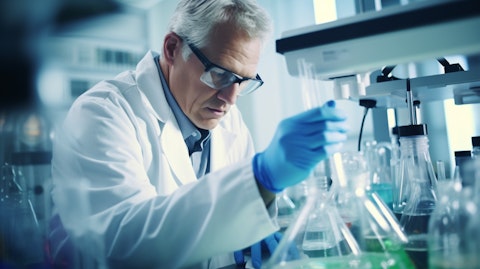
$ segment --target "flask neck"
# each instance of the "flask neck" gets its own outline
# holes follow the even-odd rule
[[[307,187],[309,191],[309,193],[312,192],[327,192],[329,188],[328,177],[326,176],[312,176],[306,180],[307,184]]]

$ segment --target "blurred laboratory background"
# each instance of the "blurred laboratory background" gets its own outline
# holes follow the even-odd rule
[[[267,44],[258,69],[265,83],[260,90],[251,95],[240,97],[237,103],[252,134],[257,151],[261,151],[268,145],[279,122],[284,118],[332,99],[338,100],[338,105],[347,111],[350,129],[344,151],[371,149],[377,156],[385,153],[381,145],[399,145],[399,126],[426,125],[428,130],[417,131],[428,138],[429,161],[437,175],[440,166],[447,178],[452,178],[462,155],[471,158],[480,134],[480,36],[478,32],[480,13],[473,1],[401,0],[258,0],[274,20],[274,35]],[[178,0],[0,0],[0,50],[2,89],[0,95],[0,159],[1,169],[0,254],[0,269],[5,263],[20,268],[48,268],[43,241],[51,211],[50,188],[51,147],[56,129],[75,98],[101,80],[112,78],[119,72],[133,68],[148,49],[160,52],[170,16]],[[436,12],[425,17],[402,21],[396,14],[398,10],[414,13],[429,8]],[[330,35],[332,43],[312,42],[307,37],[316,33]],[[408,31],[420,31],[412,35],[436,36],[427,42],[409,38]],[[356,57],[354,50],[343,43],[365,50],[364,58]],[[388,153],[385,166],[392,170],[393,153]],[[317,61],[313,56],[322,54],[332,58]],[[449,3],[455,3],[459,10],[445,10]],[[292,202],[294,194],[290,193],[287,202]],[[372,144],[380,145],[372,150]],[[363,24],[368,28],[355,27]]]
[[[49,116],[56,122],[76,97],[101,79],[108,79],[125,69],[133,69],[140,58],[148,49],[160,51],[168,19],[176,4],[175,0],[154,0],[136,1],[118,0],[119,10],[98,16],[89,16],[85,19],[77,19],[70,23],[63,23],[45,31],[47,36],[39,48],[43,61],[39,62],[38,75],[35,84],[40,102],[56,112]],[[301,80],[298,76],[292,76],[288,71],[285,57],[276,51],[276,40],[281,38],[283,33],[306,26],[334,21],[338,19],[351,17],[363,13],[368,13],[414,2],[430,2],[401,0],[377,1],[291,0],[266,1],[259,0],[260,4],[266,8],[275,22],[275,34],[266,47],[258,71],[266,81],[261,91],[250,96],[239,98],[238,104],[253,135],[257,150],[262,150],[269,142],[278,122],[284,118],[307,108]],[[443,97],[429,97],[428,102],[421,102],[416,108],[420,122],[428,122],[431,144],[443,146],[432,148],[433,158],[447,161],[449,172],[455,160],[452,152],[471,149],[470,137],[478,135],[480,128],[474,118],[479,109],[476,103],[463,106],[455,105],[453,95],[444,94],[445,90],[437,94]],[[346,149],[356,149],[365,107],[361,106],[358,101],[368,85],[371,77],[375,78],[375,70],[371,68],[362,73],[365,78],[353,88],[345,90],[340,94],[337,86],[342,83],[329,78],[316,87],[325,89],[316,96],[315,102],[319,103],[335,98],[349,113],[349,122],[352,127]],[[389,141],[394,126],[400,126],[409,122],[409,112],[406,106],[394,104],[380,104],[365,117],[362,136],[363,140],[372,140]],[[433,58],[408,62],[404,61],[391,64],[396,66],[391,75],[402,78],[425,76],[443,73],[443,66]],[[474,55],[444,55],[452,63],[459,64],[465,69],[469,70],[478,67],[478,57]],[[394,55],[397,46],[402,46],[415,40],[402,40],[388,49]],[[455,120],[461,115],[463,121]],[[446,34],[446,41],[451,38]],[[434,44],[426,44],[432,46],[434,51]],[[354,91],[351,95],[347,91]]]

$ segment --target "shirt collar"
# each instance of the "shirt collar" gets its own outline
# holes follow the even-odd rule
[[[206,130],[202,132],[193,124],[183,112],[176,101],[171,92],[159,64],[159,56],[155,56],[155,60],[161,81],[164,92],[168,103],[172,110],[179,125],[183,138],[186,142],[189,149],[193,148],[195,143],[201,139],[204,140],[210,138],[210,131]]]

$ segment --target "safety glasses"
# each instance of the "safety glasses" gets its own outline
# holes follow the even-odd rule
[[[191,50],[202,63],[205,67],[205,72],[201,75],[200,80],[205,84],[213,89],[220,90],[230,86],[235,83],[239,83],[240,89],[238,95],[243,96],[253,92],[265,83],[257,73],[256,78],[243,77],[235,73],[213,63],[197,48],[193,44],[188,44]]]

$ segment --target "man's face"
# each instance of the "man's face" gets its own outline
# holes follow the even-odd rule
[[[176,57],[174,64],[171,66],[169,84],[171,91],[182,110],[193,123],[199,128],[210,130],[217,126],[222,117],[227,113],[232,105],[235,104],[239,88],[238,82],[220,90],[213,89],[203,83],[200,79],[200,77],[206,69],[198,58],[192,53],[186,62],[182,57]],[[212,62],[243,77],[255,77],[261,46],[260,40],[256,39],[249,39],[239,31],[228,25],[224,25],[217,28],[211,40],[210,45],[199,50]]]

